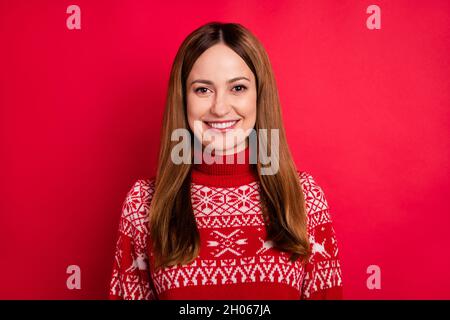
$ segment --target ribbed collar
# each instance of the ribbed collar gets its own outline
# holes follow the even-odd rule
[[[238,153],[230,155],[216,156],[217,161],[211,164],[206,163],[204,159],[203,159],[202,163],[193,165],[191,173],[192,182],[198,184],[216,187],[235,187],[253,182],[259,180],[256,167],[256,164],[250,163],[250,153],[254,151],[248,145],[245,149]],[[237,163],[241,156],[244,160],[243,163]],[[195,156],[199,157],[199,153]]]

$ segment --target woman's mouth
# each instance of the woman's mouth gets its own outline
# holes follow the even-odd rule
[[[229,131],[234,129],[236,125],[240,120],[227,120],[223,121],[212,121],[210,122],[204,121],[206,125],[210,128],[218,131],[223,132]]]

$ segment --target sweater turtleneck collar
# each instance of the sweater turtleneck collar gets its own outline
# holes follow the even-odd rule
[[[201,160],[201,163],[194,163],[191,173],[192,183],[216,187],[234,187],[250,183],[259,180],[255,163],[250,160],[250,156],[253,151],[248,144],[245,149],[237,153],[229,155],[221,155],[215,157],[216,161],[210,164],[206,163],[205,159],[201,159],[201,156],[197,152],[196,157]],[[239,159],[243,159],[244,161],[239,161]]]

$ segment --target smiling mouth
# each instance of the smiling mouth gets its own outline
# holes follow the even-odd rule
[[[214,129],[221,130],[231,129],[241,120],[232,120],[230,121],[216,121],[210,122],[204,121],[208,126]]]

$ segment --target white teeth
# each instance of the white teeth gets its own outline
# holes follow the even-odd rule
[[[234,125],[237,121],[230,121],[232,122],[228,122],[218,123],[208,122],[208,123],[211,127],[219,129],[223,129],[228,128]]]

